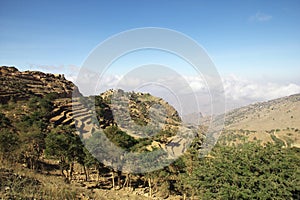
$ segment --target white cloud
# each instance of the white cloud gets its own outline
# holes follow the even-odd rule
[[[257,12],[256,14],[251,16],[249,19],[251,21],[256,21],[261,22],[270,21],[272,18],[272,16],[261,12]]]
[[[259,101],[265,101],[282,97],[287,96],[298,93],[300,93],[300,85],[292,83],[287,83],[287,84],[272,82],[265,81],[249,80],[238,77],[234,75],[223,77],[223,82],[225,90],[225,94],[227,101],[227,105],[228,109],[241,106]]]
[[[195,76],[186,76],[184,77],[189,84],[190,86],[195,92],[200,91],[205,91],[207,88],[205,81],[201,77]]]

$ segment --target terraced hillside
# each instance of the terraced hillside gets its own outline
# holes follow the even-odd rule
[[[105,130],[108,127],[116,126],[125,133],[136,140],[141,142],[141,144],[137,144],[135,149],[139,151],[144,149],[150,151],[159,148],[164,150],[170,155],[180,155],[184,153],[190,144],[192,138],[200,135],[198,127],[186,126],[182,124],[177,112],[174,108],[160,98],[152,96],[148,94],[129,92],[125,92],[121,90],[109,90],[97,96],[84,97],[69,99],[59,99],[54,102],[55,107],[50,122],[56,126],[61,124],[64,125],[70,125],[77,128],[77,133],[83,138],[88,139],[93,133]],[[185,134],[191,137],[181,138]]]
[[[10,102],[27,102],[30,98],[39,97],[43,97],[47,95],[53,95],[54,101],[53,99],[54,106],[50,116],[49,117],[49,121],[52,126],[65,125],[70,125],[74,127],[76,122],[77,127],[84,132],[90,129],[90,121],[86,121],[89,117],[86,115],[89,113],[88,109],[83,106],[83,104],[79,103],[80,99],[84,99],[77,88],[72,82],[65,79],[64,75],[58,74],[57,75],[35,71],[28,71],[20,72],[17,68],[13,67],[2,66],[0,69],[0,81],[1,85],[0,90],[0,103],[4,105]],[[27,113],[25,107],[21,112]],[[74,96],[73,102],[72,100],[72,96]],[[75,117],[77,121],[73,121]]]
[[[81,96],[77,87],[71,82],[65,79],[64,75],[58,74],[57,75],[35,71],[26,71],[22,72],[14,67],[10,67],[2,66],[0,69],[0,80],[1,84],[0,91],[0,103],[5,103],[12,99],[16,101],[21,100],[26,100],[33,96],[37,96],[41,97],[46,94],[53,93],[57,94],[59,98],[71,98],[73,93],[74,96]]]
[[[69,125],[72,127],[76,127],[80,133],[86,133],[93,129],[92,128],[91,125],[92,123],[90,119],[91,117],[90,113],[89,108],[86,107],[79,101],[85,97],[79,97],[81,98],[73,98],[73,100],[69,98],[56,99],[54,102],[54,108],[52,114],[52,115],[49,121],[56,126],[63,125]]]

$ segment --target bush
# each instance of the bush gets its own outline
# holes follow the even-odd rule
[[[300,190],[299,170],[297,173],[299,166],[299,149],[293,149],[289,148],[285,149],[275,145],[269,144],[265,147],[261,146],[256,143],[246,143],[235,147],[223,146],[217,146],[215,147],[211,158],[204,158],[193,164],[194,169],[184,184],[189,186],[195,190],[198,195],[205,199],[290,199],[299,198]]]

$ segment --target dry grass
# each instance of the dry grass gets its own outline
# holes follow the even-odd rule
[[[232,121],[232,123],[226,128],[233,129],[243,129],[261,131],[269,130],[274,129],[284,129],[288,127],[300,128],[300,101],[292,101],[287,98],[287,100],[283,101],[274,100],[263,104],[257,104],[257,106],[250,107],[246,110],[242,109],[238,110],[234,113],[227,116],[229,118],[231,118],[231,115],[240,115],[237,119]]]
[[[300,94],[295,95],[265,102],[251,105],[241,108],[235,110],[231,112],[227,113],[226,117],[227,125],[225,126],[225,130],[229,131],[242,130],[248,130],[251,132],[247,136],[249,141],[258,140],[262,141],[263,144],[270,142],[274,142],[270,135],[273,134],[277,138],[283,141],[285,146],[300,146],[300,131],[294,131],[300,129]]]
[[[48,200],[77,199],[86,200],[90,199],[101,200],[117,200],[121,199],[134,200],[142,200],[153,199],[147,197],[125,189],[117,190],[92,189],[88,189],[88,186],[96,186],[98,182],[83,182],[81,185],[79,182],[75,181],[69,184],[66,183],[62,177],[57,172],[50,174],[34,172],[34,171],[24,168],[20,165],[11,165],[7,163],[0,163],[0,199],[7,199],[15,200],[13,199]]]
[[[87,189],[78,187],[73,184],[66,184],[62,178],[62,177],[54,175],[48,175],[35,172],[28,169],[23,168],[17,164],[13,166],[6,163],[1,163],[0,175],[1,185],[0,196],[3,199],[50,199],[88,199],[93,197],[92,191]]]

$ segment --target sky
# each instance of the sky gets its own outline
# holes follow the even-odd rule
[[[38,70],[55,73],[64,73],[69,79],[74,80],[80,68],[88,56],[101,42],[114,35],[127,30],[145,27],[158,27],[170,29],[183,33],[194,40],[203,47],[212,60],[222,79],[228,104],[227,108],[231,108],[259,101],[267,100],[300,92],[300,2],[296,0],[278,1],[264,1],[258,0],[232,1],[164,0],[90,1],[32,1],[0,0],[0,65],[15,66],[21,70]],[[157,55],[157,52],[146,52],[148,60],[155,59],[159,62],[166,60],[172,65],[195,86],[202,85],[201,80],[192,74],[186,73],[187,65],[182,61],[174,62],[175,58],[166,54]],[[125,66],[125,71],[138,63],[134,56],[128,58],[124,58],[120,65],[115,65],[116,70],[121,66]],[[119,74],[112,72],[111,77],[106,84],[118,80]],[[137,53],[137,57],[144,57]]]

